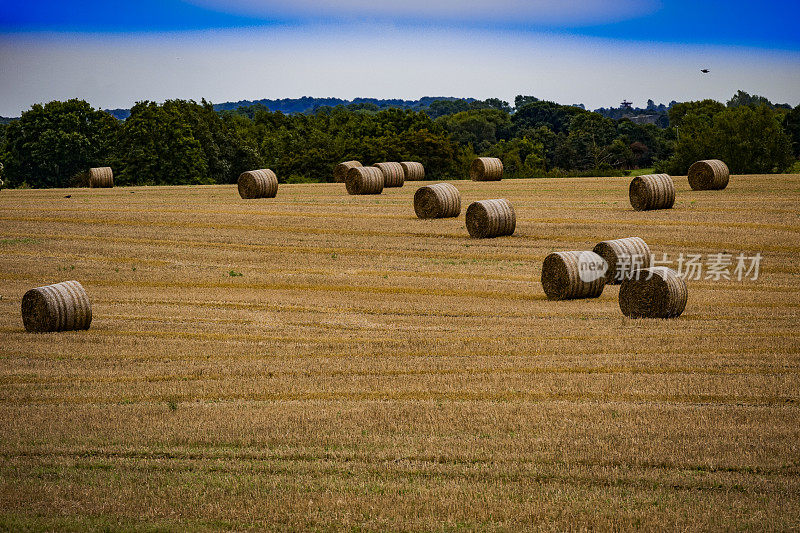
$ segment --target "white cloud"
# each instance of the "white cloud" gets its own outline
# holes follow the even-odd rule
[[[736,48],[633,43],[509,32],[361,25],[323,26],[141,35],[20,34],[0,37],[0,116],[16,116],[33,103],[78,97],[105,108],[128,107],[141,99],[204,98],[217,102],[251,99],[314,96],[399,98],[414,99],[422,96],[499,97],[511,101],[516,94],[529,94],[563,103],[585,103],[589,108],[616,105],[625,97],[640,106],[648,97],[660,102],[712,98],[725,102],[738,88],[781,102],[800,104],[800,54]],[[712,69],[707,76],[698,71],[705,67]]]
[[[318,19],[376,19],[409,20],[436,22],[525,23],[540,25],[574,26],[612,22],[629,19],[654,12],[660,5],[660,0],[423,0],[293,0],[288,2],[284,0],[188,0],[192,3],[223,12],[268,17],[272,18],[295,17]]]

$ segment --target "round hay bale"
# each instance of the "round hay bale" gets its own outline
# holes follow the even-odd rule
[[[373,166],[371,167],[353,167],[348,170],[345,183],[347,192],[352,195],[380,194],[384,187],[384,175],[378,167]]]
[[[404,177],[405,181],[421,181],[425,179],[425,169],[422,163],[416,162],[401,162],[400,164],[403,169],[404,173]]]
[[[473,202],[466,211],[466,226],[471,238],[487,238],[512,235],[515,229],[516,223],[515,212],[510,202],[505,199],[492,199]]]
[[[23,322],[26,330],[30,332],[47,332],[89,329],[92,319],[91,303],[82,285],[77,281],[73,280],[36,288],[27,291],[22,299],[21,309]]]
[[[618,284],[632,276],[634,272],[650,266],[651,260],[650,249],[644,240],[638,237],[630,237],[621,239],[602,241],[593,248],[593,252],[601,256],[608,266],[605,276],[607,284]]]
[[[704,160],[698,161],[692,164],[688,171],[688,181],[692,190],[721,190],[727,187],[729,180],[729,170],[726,164],[720,160],[712,159],[714,160]]]
[[[271,169],[260,169],[243,172],[238,179],[238,190],[242,199],[268,198],[275,198],[278,188],[278,180],[276,175]]]
[[[362,165],[359,161],[351,160],[352,161],[347,161],[337,164],[333,171],[334,178],[335,183],[344,183],[346,179],[347,173],[350,168],[361,167]]]
[[[414,209],[419,219],[459,217],[461,206],[461,199],[460,194],[457,188],[451,184],[447,183],[440,183],[421,187],[415,192],[414,199]]]
[[[687,302],[688,292],[684,280],[673,270],[667,267],[659,266],[641,270],[637,275],[623,281],[619,294],[619,306],[624,315],[631,318],[671,318],[680,316],[684,310]]]
[[[503,171],[503,162],[498,158],[480,157],[472,161],[470,168],[470,178],[474,181],[498,181],[502,179]]]
[[[656,174],[654,175],[644,175],[634,178],[631,183],[629,189],[629,198],[632,206],[636,211],[662,209],[668,209],[673,206],[675,199],[675,188],[672,178],[666,174]]]
[[[602,293],[605,283],[605,271],[606,265],[602,257],[591,251],[564,251],[550,253],[544,260],[541,275],[541,283],[546,296],[551,300],[561,300],[591,298],[599,297]]]
[[[111,188],[114,186],[113,173],[111,167],[98,167],[89,169],[88,174],[88,185],[92,188]]]
[[[384,180],[384,187],[388,188],[393,187],[402,187],[405,179],[405,173],[401,164],[397,162],[383,162],[374,164],[373,166],[380,169],[383,174]]]

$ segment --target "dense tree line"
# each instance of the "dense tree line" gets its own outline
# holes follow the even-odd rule
[[[661,161],[658,166],[666,172],[679,174],[685,171],[695,160],[712,158],[724,160],[732,173],[765,173],[785,171],[800,154],[798,147],[798,118],[800,114],[800,106],[792,109],[787,106],[774,106],[766,98],[755,96],[740,91],[725,105],[711,99],[674,105],[669,112],[671,128],[676,132],[675,150],[671,158]]]
[[[4,178],[10,186],[20,185],[24,182],[35,187],[59,187],[67,185],[74,176],[90,167],[105,164],[114,152],[113,147],[119,125],[115,119],[103,111],[94,109],[85,101],[71,100],[67,102],[54,101],[44,105],[37,104],[23,114],[19,120],[11,122],[4,129],[4,140],[0,154],[4,168]]]
[[[668,127],[669,123],[668,113],[670,108],[678,102],[672,101],[669,105],[657,104],[651,99],[649,99],[645,108],[634,107],[604,108],[594,110],[603,116],[617,120],[630,116],[646,116],[652,119],[652,122],[662,128]]]
[[[423,97],[417,100],[362,98],[355,98],[351,100],[336,98],[320,98],[304,96],[299,98],[271,99],[263,99],[255,101],[245,100],[233,102],[225,102],[213,104],[214,111],[234,111],[241,107],[263,106],[272,111],[280,111],[285,114],[293,114],[297,113],[314,114],[320,107],[355,106],[352,108],[365,108],[377,110],[392,108],[417,110],[427,110],[432,103],[450,100],[469,103],[476,99],[460,99],[452,97]],[[130,116],[131,109],[107,109],[106,111],[122,121]],[[0,122],[4,119],[0,116]]]
[[[726,105],[712,100],[675,104],[663,109],[649,102],[647,106],[668,113],[669,127],[663,128],[653,124],[637,124],[626,118],[615,119],[575,106],[560,105],[520,94],[512,105],[500,100],[433,100],[424,110],[385,108],[367,100],[344,105],[318,107],[313,113],[284,114],[257,103],[219,112],[210,102],[172,100],[159,104],[147,101],[137,103],[123,122],[79,99],[33,106],[18,119],[0,127],[0,158],[6,183],[11,186],[59,187],[72,185],[77,174],[92,166],[113,166],[118,184],[195,184],[234,183],[243,170],[271,167],[284,182],[329,181],[336,163],[353,158],[368,163],[385,160],[421,160],[432,179],[465,177],[469,162],[478,155],[501,157],[508,177],[526,177],[592,174],[617,175],[627,169],[652,167],[673,174],[684,174],[694,160],[712,158],[724,159],[733,173],[786,171],[800,156],[800,106],[774,105],[765,98],[740,91]]]

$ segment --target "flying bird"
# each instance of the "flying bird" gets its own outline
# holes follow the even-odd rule
[[[701,69],[701,72],[704,73],[708,73],[711,71],[708,69]]]

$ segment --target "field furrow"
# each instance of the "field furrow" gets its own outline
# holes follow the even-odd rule
[[[417,220],[411,205],[417,182],[370,197],[347,196],[341,184],[281,185],[276,199],[241,201],[234,186],[158,187],[52,190],[3,190],[0,195],[0,505],[0,529],[101,529],[112,521],[117,529],[213,530],[310,529],[426,530],[445,516],[452,529],[518,530],[542,520],[556,529],[662,529],[800,529],[800,349],[800,175],[734,176],[724,192],[694,192],[680,176],[673,210],[635,213],[628,204],[626,177],[452,182],[462,193],[462,216],[445,220]],[[685,313],[676,320],[629,320],[619,312],[617,285],[593,300],[549,302],[540,283],[543,257],[555,250],[588,250],[603,239],[642,236],[658,259],[700,254],[704,271],[687,282],[689,298]],[[29,288],[71,279],[81,281],[92,301],[93,323],[88,331],[30,335],[23,330],[19,301]],[[512,237],[476,241],[465,230],[464,211],[471,201],[506,197],[516,209],[517,229]],[[730,280],[708,276],[708,257],[731,253]],[[735,276],[736,256],[761,254],[759,276]]]

